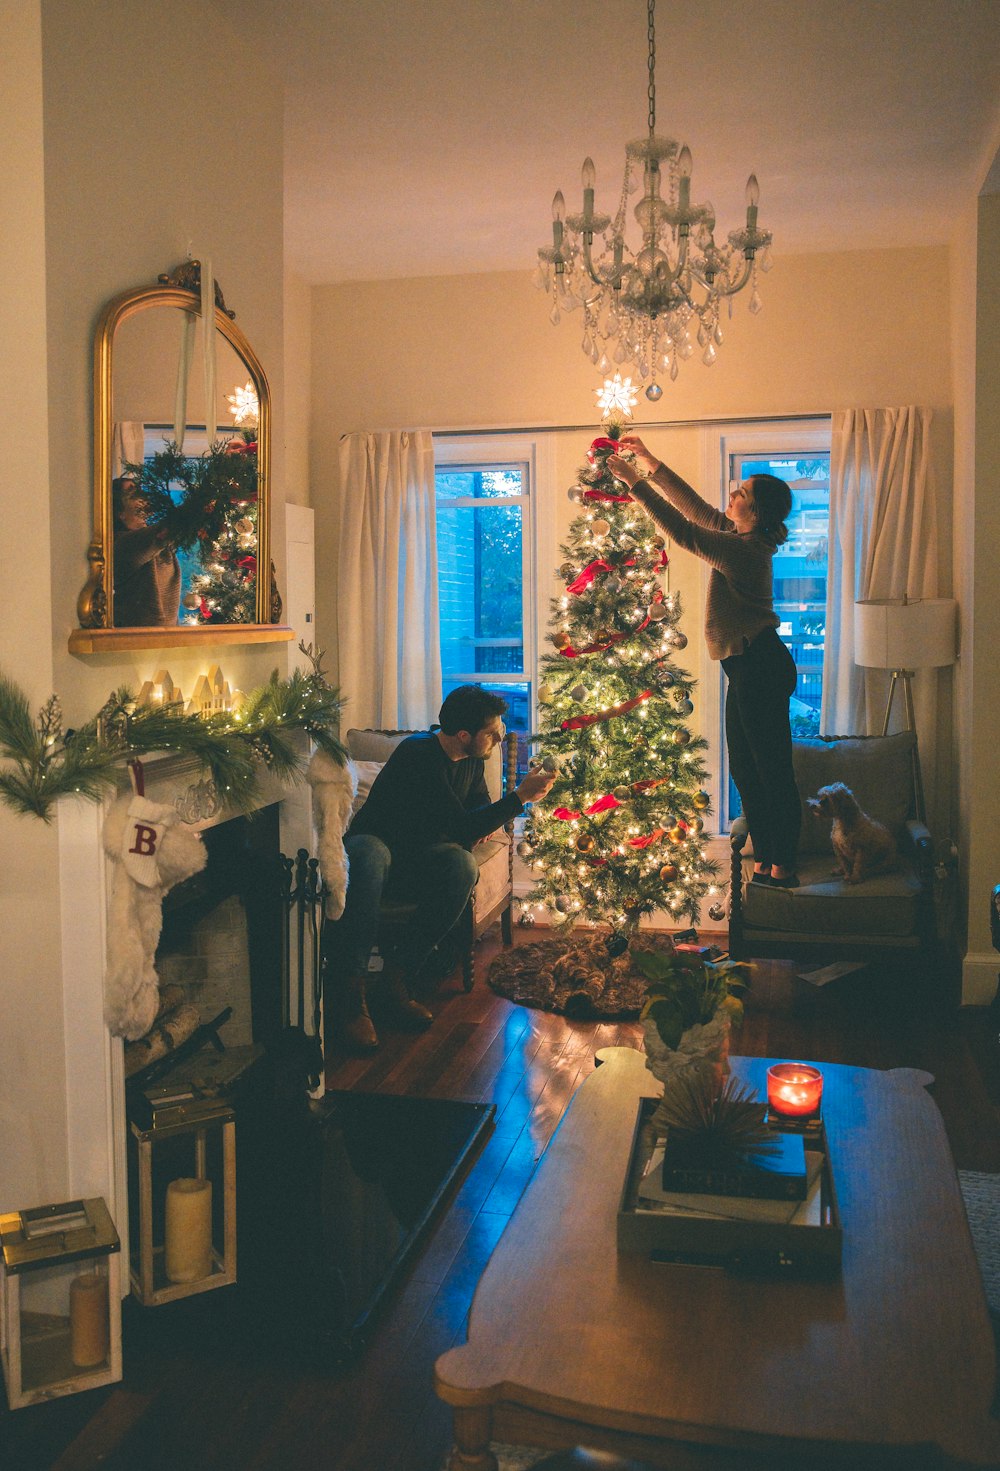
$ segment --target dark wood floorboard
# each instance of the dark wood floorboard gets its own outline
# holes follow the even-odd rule
[[[381,1048],[370,1058],[352,1058],[330,1049],[327,1082],[333,1088],[491,1103],[496,1111],[494,1127],[397,1291],[382,1312],[366,1351],[353,1366],[335,1371],[290,1365],[280,1354],[251,1367],[237,1358],[156,1341],[155,1332],[129,1338],[131,1315],[154,1312],[126,1304],[125,1381],[117,1386],[10,1413],[0,1409],[0,1468],[5,1471],[276,1471],[313,1465],[328,1471],[438,1471],[449,1444],[449,1415],[432,1394],[431,1375],[435,1357],[462,1337],[476,1282],[597,1050],[613,1045],[641,1047],[641,1030],[634,1021],[591,1023],[525,1010],[493,994],[483,979],[500,940],[493,934],[480,945],[478,985],[467,995],[452,977],[430,1002],[435,1022],[424,1034],[408,1035],[380,1023]],[[799,981],[788,962],[760,963],[735,1051],[882,1068],[919,1067],[934,1075],[932,1092],[944,1118],[957,1167],[1000,1172],[1000,1014],[992,1008],[957,1010],[944,1004],[945,983],[937,995],[901,965],[873,966],[819,990]],[[532,934],[518,931],[517,943],[530,943]]]

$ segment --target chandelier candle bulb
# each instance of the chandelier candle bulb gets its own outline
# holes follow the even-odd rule
[[[773,1064],[768,1070],[767,1079],[768,1108],[776,1115],[798,1119],[814,1117],[819,1114],[823,1089],[823,1077],[820,1069],[800,1063]]]

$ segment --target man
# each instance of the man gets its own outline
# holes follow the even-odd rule
[[[515,790],[494,803],[490,797],[484,774],[485,759],[503,739],[506,701],[472,684],[453,689],[440,708],[439,727],[402,740],[376,778],[344,841],[350,864],[345,910],[332,935],[328,965],[338,971],[343,1029],[349,1043],[358,1051],[372,1052],[379,1043],[366,1003],[367,962],[377,938],[379,909],[383,896],[418,906],[405,941],[405,970],[388,982],[388,998],[398,1022],[414,1030],[429,1025],[433,1014],[413,996],[421,969],[464,912],[479,875],[473,846],[549,791],[556,776],[537,767],[528,773]]]

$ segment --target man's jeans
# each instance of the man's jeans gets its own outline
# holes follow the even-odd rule
[[[394,902],[416,904],[416,914],[408,926],[404,942],[405,976],[414,979],[437,945],[455,925],[465,909],[478,878],[478,864],[470,852],[457,844],[441,843],[423,851],[418,864],[409,865],[405,871],[392,871],[392,856],[385,843],[371,834],[357,834],[344,840],[349,862],[349,875],[344,916],[327,930],[326,943],[328,963],[336,976],[362,976],[366,971],[371,952],[378,939],[379,910],[383,897]]]

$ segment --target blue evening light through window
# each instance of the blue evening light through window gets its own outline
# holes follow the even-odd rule
[[[438,466],[436,473],[438,584],[443,694],[462,684],[474,683],[499,694],[508,702],[507,727],[519,733],[519,767],[526,767],[527,741],[531,718],[530,683],[526,677],[524,660],[523,509],[528,489],[526,466]]]
[[[793,654],[799,678],[790,708],[793,739],[819,734],[823,659],[826,634],[826,608],[829,518],[829,451],[815,452],[767,456],[734,454],[730,458],[730,479],[742,481],[755,474],[771,474],[789,483],[793,497],[793,507],[787,522],[789,536],[773,558],[775,610],[781,620],[778,632]],[[731,778],[728,783],[729,818],[736,818],[742,807]]]

